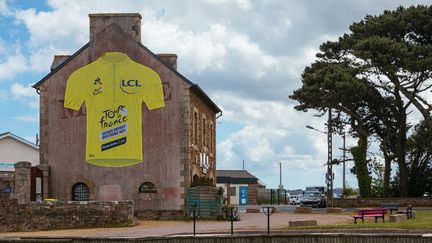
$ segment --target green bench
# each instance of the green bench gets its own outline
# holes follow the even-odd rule
[[[393,211],[398,212],[399,210],[399,208],[400,204],[398,203],[381,203],[380,206],[382,208],[388,209],[390,212],[390,214],[393,214]]]

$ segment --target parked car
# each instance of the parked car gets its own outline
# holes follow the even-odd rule
[[[289,198],[289,204],[293,205],[297,205],[301,203],[301,195],[290,195]]]
[[[308,207],[326,207],[326,198],[324,194],[323,194],[319,191],[306,191],[303,196],[301,200],[301,206]]]

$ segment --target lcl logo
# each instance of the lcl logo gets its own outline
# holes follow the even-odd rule
[[[139,80],[121,80],[120,85],[121,90],[124,92],[128,94],[133,94],[138,92],[138,90],[128,91],[127,92],[128,87],[134,88],[132,87],[141,87],[140,83],[139,85]]]

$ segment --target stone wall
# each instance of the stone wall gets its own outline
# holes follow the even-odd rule
[[[379,207],[381,203],[399,203],[401,207],[408,206],[406,205],[411,205],[414,207],[430,207],[432,204],[432,197],[422,197],[418,198],[333,198],[333,206],[336,207],[348,208],[353,207]]]
[[[105,202],[99,201],[77,202],[68,201],[60,202],[48,202],[38,203],[34,202],[26,204],[19,204],[16,199],[0,201],[0,232],[17,231],[29,231],[74,228],[107,227],[123,227],[135,225],[133,203],[132,201],[117,201]]]
[[[137,210],[135,211],[135,215],[138,219],[163,220],[179,220],[183,219],[187,216],[186,215],[184,210]]]

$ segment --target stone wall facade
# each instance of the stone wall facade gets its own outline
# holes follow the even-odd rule
[[[196,177],[205,177],[211,180],[215,186],[216,180],[216,126],[215,128],[216,122],[215,112],[196,95],[192,91],[190,95],[189,122],[190,165],[190,169],[189,174],[191,183]]]
[[[381,203],[398,203],[402,207],[409,205],[411,205],[414,207],[430,207],[432,204],[432,197],[421,197],[417,198],[352,198],[333,198],[333,206],[336,207],[346,208],[355,207],[379,207]]]
[[[40,128],[41,138],[40,155],[43,174],[49,176],[49,181],[42,183],[48,194],[43,197],[55,198],[63,201],[74,200],[72,191],[75,185],[85,184],[88,188],[90,200],[133,200],[135,209],[140,210],[174,211],[185,210],[186,191],[191,181],[189,164],[197,158],[190,158],[190,107],[195,107],[194,103],[200,103],[200,114],[205,111],[207,120],[211,121],[215,130],[215,116],[217,111],[205,107],[214,105],[198,87],[196,92],[191,90],[195,85],[176,71],[176,55],[168,54],[156,55],[140,43],[141,31],[141,16],[137,14],[90,14],[90,42],[68,58],[58,57],[52,67],[58,66],[43,79],[33,86],[40,91]],[[142,105],[142,142],[143,162],[133,166],[116,168],[94,166],[85,162],[86,140],[86,116],[88,111],[84,105],[78,112],[63,107],[66,82],[72,72],[94,61],[106,52],[115,51],[125,53],[133,60],[157,72],[161,79],[164,95],[165,107],[150,111],[146,105]],[[150,193],[142,192],[140,187],[150,182],[156,189]],[[195,93],[201,94],[192,102],[190,96]],[[215,169],[215,158],[213,154],[212,162]],[[215,145],[215,138],[211,144]],[[216,150],[212,149],[214,155]]]
[[[105,202],[99,201],[77,202],[68,201],[66,202],[50,202],[38,203],[34,202],[26,204],[19,204],[15,198],[10,200],[4,200],[0,201],[0,232],[17,231],[28,231],[77,228],[104,227],[123,227],[135,225],[133,201],[119,201]]]

